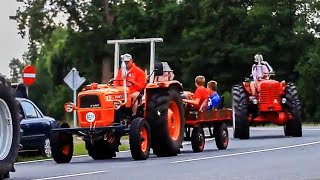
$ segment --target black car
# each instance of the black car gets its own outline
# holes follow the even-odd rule
[[[56,120],[51,117],[45,116],[33,102],[28,99],[24,98],[16,98],[20,112],[21,116],[22,114],[21,121],[21,126],[22,132],[21,141],[22,149],[19,151],[28,151],[32,150],[32,151],[36,150],[42,155],[46,157],[51,157],[51,149],[49,137],[50,137],[50,133],[52,129],[58,126]]]

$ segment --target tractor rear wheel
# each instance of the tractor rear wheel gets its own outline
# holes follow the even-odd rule
[[[292,83],[287,83],[287,85],[285,91],[285,97],[287,100],[285,109],[292,115],[292,119],[289,119],[287,123],[284,127],[284,131],[286,136],[301,137],[302,135],[301,115],[301,105],[299,100],[297,91],[296,86]]]
[[[250,137],[249,131],[248,112],[248,105],[244,87],[240,85],[234,85],[232,89],[232,96],[233,120],[233,124],[234,138],[247,139],[251,138]]]
[[[204,150],[205,142],[205,136],[204,131],[202,127],[196,127],[194,128],[193,128],[191,137],[191,141],[193,152],[202,152]]]
[[[134,160],[145,160],[149,157],[150,153],[151,140],[150,127],[147,121],[142,118],[138,117],[139,118],[136,118],[131,122],[129,139],[131,155]]]
[[[185,125],[183,103],[180,94],[176,89],[168,89],[170,90],[162,89],[155,89],[150,93],[150,97],[147,106],[147,119],[150,125],[151,129],[151,146],[155,155],[160,156],[176,156],[180,151],[182,144],[184,133]]]
[[[64,163],[68,163],[71,161],[73,154],[74,146],[73,142],[73,138],[72,134],[67,133],[63,132],[56,131],[52,131],[51,134],[50,138],[51,148],[52,157],[56,163],[60,164]],[[60,128],[70,128],[70,126],[66,123],[62,123],[64,124],[61,124]]]
[[[16,101],[10,92],[10,88],[8,88],[5,84],[1,83],[0,86],[0,143],[0,179],[8,178],[10,176],[9,172],[14,169],[13,167],[15,162],[18,155],[18,149],[20,141],[20,123],[18,119],[18,113]]]
[[[227,149],[229,141],[228,131],[227,126],[225,123],[216,123],[215,125],[214,123],[214,128],[215,142],[218,149],[221,150]]]

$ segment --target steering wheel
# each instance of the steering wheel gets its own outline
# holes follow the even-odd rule
[[[116,80],[112,79],[107,83],[111,85],[111,83],[112,85],[114,81],[124,82],[122,81],[124,80]],[[133,83],[127,80],[126,82],[126,86],[129,87],[133,86]],[[123,85],[122,84],[122,86],[123,86]]]

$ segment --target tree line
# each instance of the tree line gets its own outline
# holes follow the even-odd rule
[[[86,84],[93,82],[106,83],[113,75],[113,61],[114,47],[105,42],[110,39],[162,37],[165,42],[156,45],[156,60],[168,62],[175,74],[175,79],[179,80],[187,90],[194,91],[194,78],[198,75],[204,75],[207,80],[215,79],[218,83],[218,92],[226,96],[226,105],[230,106],[230,93],[232,85],[239,83],[250,75],[254,55],[259,52],[275,71],[277,80],[284,80],[293,82],[298,85],[299,94],[303,107],[303,120],[308,121],[320,121],[320,69],[319,14],[320,2],[307,0],[271,0],[265,1],[255,0],[111,0],[15,0],[24,7],[19,9],[10,18],[17,21],[17,27],[22,38],[28,38],[30,43],[27,51],[20,61],[15,58],[11,61],[12,80],[16,80],[19,73],[18,69],[26,60],[37,67],[37,79],[35,85],[30,87],[30,98],[46,113],[58,119],[66,118],[63,108],[63,104],[68,101],[72,101],[71,91],[62,79],[75,66],[87,80]],[[149,48],[148,44],[121,46],[121,53],[131,53],[137,64],[143,68],[148,68]],[[56,21],[62,17],[66,18],[64,23]]]

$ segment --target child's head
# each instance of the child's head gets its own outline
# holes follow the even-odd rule
[[[196,77],[195,80],[195,85],[198,86],[204,86],[205,84],[205,77],[200,75]]]
[[[207,83],[207,88],[212,91],[217,91],[217,82],[212,80]]]

